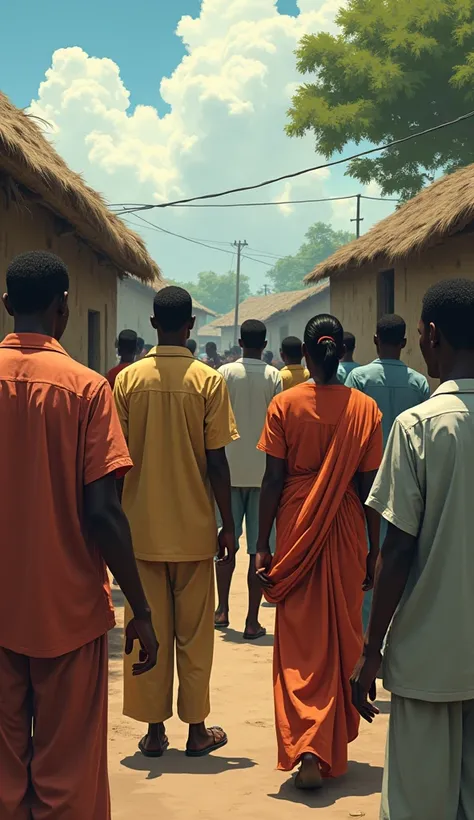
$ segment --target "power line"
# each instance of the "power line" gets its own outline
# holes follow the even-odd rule
[[[250,207],[273,206],[303,204],[321,203],[354,199],[359,195],[355,194],[342,196],[318,198],[287,200],[278,200],[256,202],[228,203],[177,204],[172,207],[203,208],[229,208]],[[128,210],[117,211],[115,215],[119,215],[136,212],[131,209],[145,210],[156,206],[143,203],[116,203],[108,206],[111,208],[117,208],[122,207]],[[374,201],[387,202],[399,202],[400,198],[376,197],[361,195],[361,198]]]
[[[176,233],[163,228],[155,224],[135,213],[134,216],[141,221],[147,224],[151,228],[158,232],[167,234],[181,239],[213,250],[222,252],[232,256],[235,255],[233,251],[218,247],[215,247],[205,242]],[[141,227],[131,222],[127,220],[128,222],[136,227]],[[224,244],[230,244],[229,242]]]
[[[442,123],[404,137],[350,156],[287,174],[258,183],[226,190],[158,204],[143,205],[137,210],[145,210],[170,207],[216,198],[246,191],[259,189],[275,183],[298,177],[308,173],[337,166],[374,153],[386,150],[414,139],[454,125],[473,117],[474,110],[453,120]],[[124,213],[133,212],[129,210]]]
[[[265,265],[269,267],[274,267],[275,263],[271,263],[258,259],[255,258],[251,256],[245,255],[247,254],[242,254],[242,257],[257,263]]]

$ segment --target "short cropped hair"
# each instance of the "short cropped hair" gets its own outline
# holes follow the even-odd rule
[[[240,336],[244,346],[250,349],[260,350],[264,347],[266,339],[266,327],[264,323],[258,320],[249,319],[243,322],[240,331]]]
[[[404,341],[406,334],[406,324],[403,318],[395,314],[386,314],[380,318],[377,324],[377,337],[382,344],[392,345],[394,346],[399,345]]]
[[[186,345],[188,349],[194,355],[196,351],[197,347],[197,344],[195,340],[191,338],[187,340]]]
[[[302,346],[302,341],[298,337],[294,336],[289,336],[282,340],[281,347],[281,352],[286,355],[289,359],[301,361],[303,355]]]
[[[132,354],[137,352],[138,347],[137,343],[138,341],[137,334],[134,330],[126,329],[121,331],[118,337],[118,342],[117,346],[119,353],[127,353]]]
[[[6,278],[7,290],[10,303],[14,312],[25,315],[43,312],[49,308],[56,297],[62,297],[69,288],[69,278],[67,269],[63,261],[57,255],[44,251],[32,251],[16,256],[11,262],[7,269]]]
[[[140,355],[142,353],[145,347],[145,342],[143,338],[142,337],[138,337],[137,340],[137,351]]]
[[[451,346],[457,350],[474,350],[474,281],[466,279],[452,279],[440,282],[431,287],[424,296],[422,308],[422,320],[426,327],[431,323],[435,324]]]
[[[182,288],[175,286],[168,286],[157,292],[154,299],[154,316],[159,326],[166,332],[174,332],[180,330],[192,317],[192,299],[189,293]]]
[[[356,339],[354,335],[350,332],[344,332],[343,339],[344,344],[346,351],[353,353],[355,349],[356,345]]]

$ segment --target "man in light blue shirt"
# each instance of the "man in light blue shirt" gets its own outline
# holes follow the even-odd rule
[[[360,366],[357,362],[354,361],[354,354],[356,343],[356,338],[351,332],[345,332],[343,336],[345,352],[339,364],[337,374],[338,378],[341,383],[345,383],[349,374],[356,368]]]
[[[400,360],[401,354],[406,345],[406,323],[401,317],[389,314],[379,320],[374,341],[379,355],[372,363],[353,369],[347,377],[346,386],[358,389],[375,400],[383,415],[382,421],[384,440],[384,444],[387,442],[392,426],[398,415],[428,399],[430,395],[429,385],[425,376],[410,368]]]
[[[394,422],[397,416],[409,409],[426,401],[430,396],[430,389],[426,377],[410,368],[400,360],[401,354],[406,345],[406,323],[400,316],[390,314],[384,316],[379,320],[374,340],[379,356],[370,364],[352,369],[345,382],[347,387],[355,388],[374,399],[383,415],[382,422],[384,446],[387,442]],[[367,627],[373,592],[368,592],[364,597],[363,616],[364,631]],[[381,543],[383,543],[387,530],[386,521],[381,519]]]

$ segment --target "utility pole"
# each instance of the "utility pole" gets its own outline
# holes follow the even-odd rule
[[[237,240],[239,241],[234,241],[233,245],[237,248],[236,280],[236,295],[234,321],[234,345],[238,344],[239,332],[239,315],[240,293],[240,279],[241,257],[241,253],[243,248],[247,247],[248,243],[245,241]]]
[[[363,196],[359,193],[356,197],[357,201],[356,210],[356,218],[349,221],[356,223],[356,237],[359,238],[360,236],[360,226],[362,221],[365,221],[361,216],[361,197]]]

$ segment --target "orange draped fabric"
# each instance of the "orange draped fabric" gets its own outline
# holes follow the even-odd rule
[[[347,745],[358,735],[359,717],[351,702],[349,679],[360,653],[362,641],[362,586],[366,571],[367,546],[364,511],[354,486],[355,474],[378,469],[382,456],[381,414],[371,398],[341,385],[318,386],[313,383],[306,383],[276,397],[269,409],[266,424],[259,447],[270,455],[287,460],[287,476],[277,518],[277,547],[271,575],[274,585],[266,594],[268,600],[277,604],[274,658],[274,689],[279,769],[292,770],[304,753],[311,752],[320,759],[323,776],[341,776],[347,769]]]

